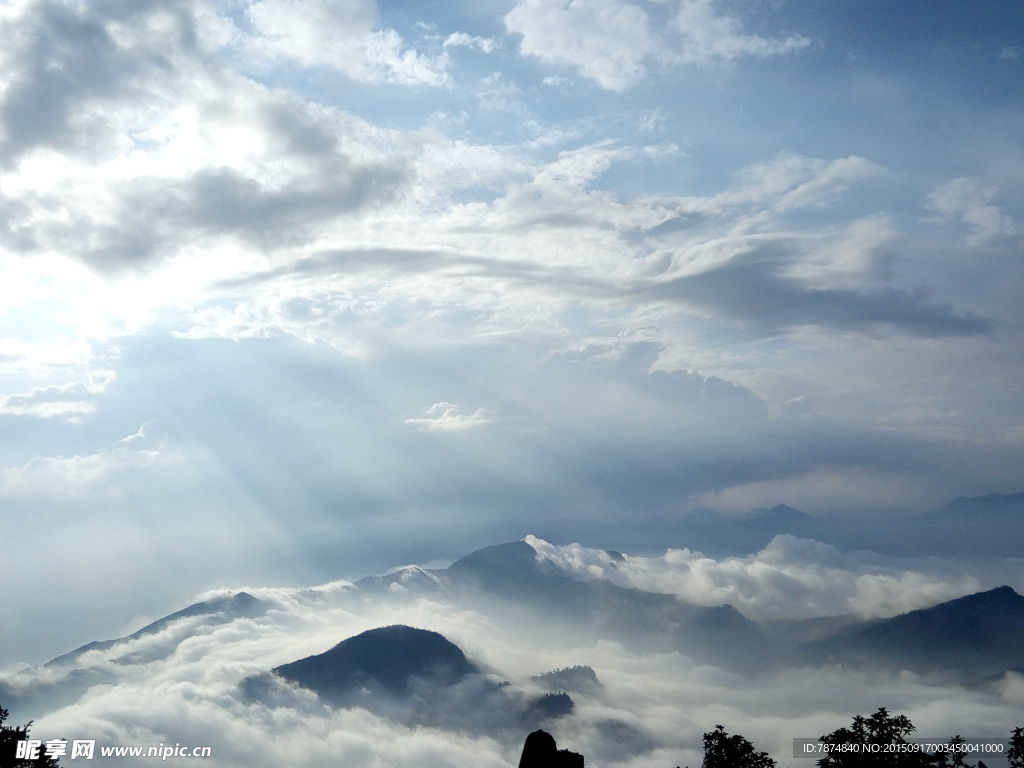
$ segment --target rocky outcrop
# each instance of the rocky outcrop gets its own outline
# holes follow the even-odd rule
[[[527,735],[518,768],[584,768],[584,756],[566,749],[558,750],[555,740],[551,735],[543,730],[537,730]]]

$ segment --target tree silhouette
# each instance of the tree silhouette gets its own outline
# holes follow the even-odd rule
[[[756,752],[752,744],[746,739],[738,734],[731,736],[724,731],[724,726],[717,724],[715,730],[704,734],[703,739],[705,753],[702,768],[775,768],[776,762],[765,752]]]
[[[17,758],[17,748],[18,742],[28,740],[31,721],[23,726],[4,726],[10,712],[6,709],[0,706],[0,768],[60,768],[59,760],[44,755],[42,749],[36,759]]]
[[[1008,762],[1008,768],[1024,768],[1024,728],[1018,727],[1013,730],[1010,741],[1010,748],[1007,754]]]
[[[950,750],[947,761],[941,765],[947,765],[951,768],[984,768],[984,763],[979,763],[978,766],[971,766],[965,759],[965,752],[961,749],[957,749],[966,742],[958,733],[949,742]]]
[[[885,745],[907,745],[907,736],[915,730],[911,721],[905,715],[890,715],[886,707],[881,707],[869,717],[859,716],[854,717],[850,728],[841,728],[820,738],[820,742],[834,748],[816,762],[819,768],[921,768],[947,765],[947,755],[943,753],[931,754],[915,751],[869,751],[872,747],[881,748]],[[841,749],[845,745],[856,748]]]

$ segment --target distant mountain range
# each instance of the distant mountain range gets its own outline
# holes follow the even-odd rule
[[[368,577],[339,592],[338,600],[393,606],[396,618],[417,599],[441,601],[528,627],[540,616],[563,635],[585,640],[605,638],[642,651],[681,651],[696,661],[752,675],[796,665],[844,665],[861,669],[908,670],[978,685],[1024,663],[1024,599],[1007,585],[883,620],[860,621],[850,617],[828,617],[780,622],[753,622],[729,605],[698,606],[668,595],[619,586],[601,578],[580,580],[542,556],[525,540],[480,548],[440,570],[410,566],[382,576]],[[571,716],[578,698],[601,700],[607,695],[595,669],[568,658],[568,666],[547,672],[540,669],[518,688],[504,681],[500,673],[466,657],[462,650],[440,633],[396,623],[338,639],[321,652],[273,666],[239,680],[241,695],[271,701],[273,692],[305,689],[330,706],[375,708],[406,722],[487,728],[541,725],[552,719]],[[265,620],[275,606],[273,600],[239,592],[190,605],[122,638],[88,643],[45,664],[45,675],[31,669],[0,681],[0,701],[26,719],[74,701],[95,685],[116,683],[118,669],[162,659],[197,632],[243,620]],[[1024,494],[959,499],[928,516],[955,524],[994,520],[1017,524]],[[792,533],[818,524],[813,517],[783,505],[753,512],[742,529],[757,537],[784,529]],[[642,732],[610,720],[606,730],[638,750],[647,744]],[[709,531],[721,522],[711,510],[694,514]],[[607,553],[613,564],[624,560],[620,553]],[[159,635],[161,642],[143,642]]]
[[[870,515],[817,517],[784,504],[752,510],[743,515],[724,515],[714,509],[703,507],[684,513],[668,525],[669,545],[704,551],[715,556],[747,554],[761,549],[777,535],[788,534],[832,544],[843,550],[864,549],[886,554],[915,556],[954,555],[961,559],[985,559],[997,556],[1024,556],[1024,492],[958,498],[938,509],[921,515],[894,515],[882,519]]]

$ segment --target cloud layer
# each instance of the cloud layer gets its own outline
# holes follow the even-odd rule
[[[168,744],[211,745],[218,765],[312,764],[328,760],[361,766],[426,761],[455,766],[470,760],[496,766],[516,761],[524,732],[480,731],[474,723],[486,713],[453,715],[456,730],[400,725],[400,721],[359,709],[331,710],[306,691],[283,688],[256,701],[243,695],[239,683],[243,678],[323,650],[365,629],[399,622],[440,632],[524,698],[542,692],[530,677],[546,670],[585,662],[594,668],[603,686],[592,693],[574,693],[576,714],[550,724],[559,742],[602,764],[644,767],[700,759],[700,734],[722,721],[786,763],[793,737],[815,737],[881,705],[909,714],[922,734],[1003,734],[1019,712],[1012,676],[994,686],[970,691],[906,674],[899,679],[846,670],[798,670],[748,677],[697,663],[681,653],[647,650],[576,631],[554,616],[508,609],[500,600],[467,604],[442,591],[365,594],[346,581],[313,587],[249,589],[269,607],[265,612],[228,621],[207,615],[182,617],[151,634],[79,656],[73,664],[101,680],[77,700],[37,719],[32,732],[39,737],[95,738],[102,744]],[[771,607],[776,599],[788,601],[791,611],[807,598],[812,605],[829,591],[850,595],[837,573],[857,583],[874,572],[875,565],[842,557],[818,543],[780,540],[751,560],[699,561],[675,550],[660,558],[625,557],[616,576],[605,553],[576,545],[560,547],[531,536],[539,555],[577,577],[626,579],[632,586],[673,584],[688,597],[722,598],[721,577],[733,583],[728,596]],[[901,595],[904,607],[925,602],[921,587],[937,597],[956,587],[890,563],[891,596]],[[806,589],[779,588],[779,578],[800,580]],[[51,667],[30,673],[20,681],[54,675]],[[202,596],[209,599],[230,593],[219,591]]]

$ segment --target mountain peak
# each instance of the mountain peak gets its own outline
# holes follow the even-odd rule
[[[408,690],[414,679],[424,678],[441,685],[451,685],[466,675],[477,671],[459,648],[437,632],[400,625],[392,625],[366,631],[342,641],[328,651],[277,667],[273,671],[280,676],[312,690],[328,700],[340,700],[350,693],[362,689],[396,694]]]
[[[448,566],[448,571],[456,571],[507,570],[512,569],[520,572],[524,567],[533,568],[536,564],[536,551],[524,539],[511,542],[489,546],[476,550]]]

